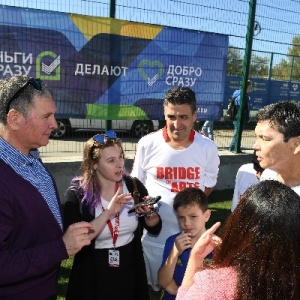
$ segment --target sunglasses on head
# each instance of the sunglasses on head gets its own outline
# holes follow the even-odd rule
[[[13,100],[17,99],[27,86],[30,85],[37,90],[42,90],[42,82],[39,78],[35,79],[36,78],[30,78],[22,87],[18,89],[15,93],[9,100],[6,106],[6,114],[8,114],[10,107],[10,106],[13,101]]]
[[[99,143],[107,143],[105,142],[109,139],[116,139],[117,137],[116,133],[112,130],[108,130],[110,131],[107,131],[103,134],[98,134],[93,137],[93,140]]]

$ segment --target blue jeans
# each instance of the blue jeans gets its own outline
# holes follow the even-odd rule
[[[205,121],[205,122],[202,127],[202,131],[206,136],[212,140],[214,140],[213,129],[213,121]]]
[[[237,133],[237,121],[233,121],[234,131],[232,140],[229,146],[229,151],[233,151],[234,150],[234,146],[236,141]]]
[[[236,141],[237,135],[237,121],[233,121],[234,131],[232,140],[229,146],[229,151],[233,151],[234,150],[234,146]],[[242,125],[242,130],[244,129],[245,123],[244,121]]]

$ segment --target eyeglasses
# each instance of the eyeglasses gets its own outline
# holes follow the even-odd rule
[[[109,139],[116,139],[117,137],[116,133],[112,130],[108,130],[110,131],[106,131],[105,134],[98,134],[93,137],[93,139],[95,142],[102,143],[102,144],[107,142],[106,141]]]
[[[6,114],[8,114],[10,107],[10,106],[13,101],[14,100],[18,98],[19,96],[24,90],[28,85],[30,85],[37,90],[42,90],[42,82],[39,78],[35,79],[36,78],[30,78],[20,89],[16,91],[16,92],[9,100],[6,107]]]

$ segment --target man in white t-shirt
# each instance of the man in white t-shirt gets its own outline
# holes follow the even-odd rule
[[[278,180],[278,173],[270,169],[265,169],[267,170],[264,170],[260,178],[261,182],[263,180]],[[300,194],[300,184],[296,185],[291,187],[299,196]]]
[[[239,202],[241,197],[247,189],[249,187],[254,184],[257,184],[259,181],[262,173],[264,169],[260,167],[256,154],[254,152],[253,156],[252,161],[251,163],[244,164],[239,168],[237,173],[236,175],[234,191],[232,202],[231,211],[233,212]]]
[[[159,203],[159,211],[162,221],[162,230],[158,236],[153,236],[147,233],[144,233],[142,240],[147,272],[148,282],[154,291],[161,289],[157,283],[157,273],[162,261],[164,245],[167,238],[171,235],[180,231],[177,219],[173,209],[173,199],[177,192],[187,187],[194,187],[202,189],[207,196],[210,194],[217,181],[220,160],[219,159],[217,146],[213,141],[193,130],[193,125],[197,117],[197,111],[195,93],[190,89],[186,87],[178,87],[170,90],[166,93],[164,101],[164,110],[166,125],[164,128],[141,138],[138,143],[132,171],[131,175],[140,179],[146,187],[150,195],[156,196],[160,195],[162,199]]]
[[[292,102],[279,102],[274,104],[271,104],[259,110],[256,116],[257,124],[255,130],[257,139],[253,147],[256,151],[259,163],[262,168],[267,169],[262,173],[261,180],[269,179],[273,179],[285,184],[295,190],[300,196],[300,105]]]

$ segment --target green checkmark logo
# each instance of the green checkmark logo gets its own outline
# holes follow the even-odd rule
[[[44,51],[39,54],[36,59],[36,77],[41,79],[44,80],[50,80],[59,81],[60,79],[60,56],[55,53],[51,51]],[[50,57],[52,61],[51,61],[50,65],[43,62],[43,59],[46,57]]]
[[[139,63],[138,68],[139,72],[142,77],[146,82],[147,80],[148,85],[151,86],[162,76],[164,67],[162,63],[160,61],[156,60],[152,61],[148,60],[143,60]],[[148,68],[153,69],[158,69],[158,70],[153,77],[150,78],[147,74],[146,71],[150,69]]]

